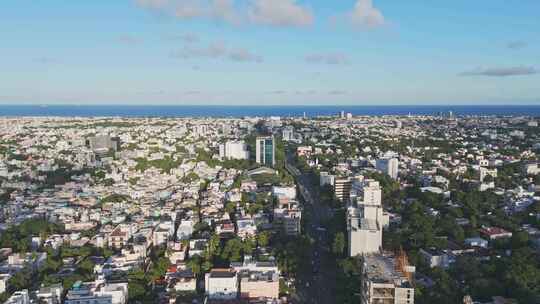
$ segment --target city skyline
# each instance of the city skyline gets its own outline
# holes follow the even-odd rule
[[[516,6],[504,1],[456,1],[437,5],[415,0],[402,3],[385,0],[349,0],[331,4],[320,0],[303,1],[285,0],[216,0],[212,1],[186,0],[123,0],[86,2],[56,1],[52,4],[27,1],[4,3],[0,12],[0,26],[5,29],[0,64],[4,72],[0,77],[0,104],[57,104],[80,105],[96,104],[169,105],[401,105],[410,104],[437,105],[460,104],[511,105],[523,104],[540,105],[540,90],[537,85],[540,65],[538,28],[540,23],[535,13],[540,10],[540,2],[523,0]]]

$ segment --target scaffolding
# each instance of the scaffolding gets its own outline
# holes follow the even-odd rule
[[[397,253],[395,254],[396,258],[396,271],[402,274],[408,280],[411,285],[413,284],[412,271],[410,271],[410,266],[406,252],[404,251],[402,247],[401,246]]]

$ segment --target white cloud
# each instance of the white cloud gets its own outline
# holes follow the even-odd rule
[[[143,7],[153,9],[160,9],[165,7],[170,4],[169,0],[135,0],[135,3],[140,6]]]
[[[259,24],[278,26],[293,26],[300,27],[312,25],[315,20],[310,9],[299,5],[293,0],[254,0],[248,11],[248,17],[251,22]]]
[[[143,8],[157,12],[171,15],[179,19],[192,19],[199,18],[215,20],[230,24],[237,25],[244,23],[248,23],[287,27],[288,26],[300,27],[311,25],[314,20],[311,10],[296,3],[296,0],[249,0],[246,5],[239,5],[233,0],[134,0],[136,4]]]
[[[186,33],[182,34],[178,34],[168,35],[164,37],[165,40],[176,41],[181,41],[185,43],[195,43],[199,41],[201,39],[200,38],[197,34],[191,33]]]
[[[344,95],[348,94],[348,92],[343,90],[332,90],[327,93],[330,95]]]
[[[241,23],[241,18],[236,11],[233,0],[213,0],[210,7],[211,9],[211,14],[214,19],[221,20],[225,22],[233,24],[237,24]]]
[[[349,19],[352,24],[359,27],[366,28],[374,28],[382,26],[386,24],[386,20],[381,11],[374,7],[372,0],[357,0],[353,11],[349,13]]]
[[[141,39],[135,36],[129,34],[125,34],[123,35],[122,35],[117,38],[117,41],[124,44],[133,45],[141,43],[142,41]]]
[[[194,48],[189,46],[185,46],[184,48],[171,52],[171,58],[186,59],[203,58],[218,59],[222,58],[238,62],[255,62],[259,63],[263,61],[262,57],[253,53],[246,49],[242,48],[229,48],[222,42],[216,42],[206,47],[198,48]]]
[[[202,6],[201,1],[190,0],[192,1],[176,1],[172,6],[174,16],[180,19],[190,19],[198,17],[209,17],[209,9]]]
[[[136,4],[143,8],[151,10],[156,12],[169,14],[179,19],[189,19],[202,18],[216,20],[233,24],[238,24],[241,18],[238,14],[234,5],[234,0],[135,0]]]
[[[171,54],[171,57],[184,59],[199,58],[217,58],[225,56],[227,53],[227,49],[224,44],[225,43],[219,42],[211,44],[207,47],[199,48],[195,48],[187,46],[179,50],[175,51]]]
[[[230,60],[241,62],[259,62],[259,63],[263,61],[262,57],[258,55],[252,54],[249,50],[241,48],[240,49],[236,49],[230,50],[228,56]]]
[[[485,68],[478,68],[474,70],[470,71],[463,72],[458,75],[462,76],[479,76],[498,77],[519,76],[528,75],[532,75],[540,73],[540,71],[534,67],[520,66],[514,67],[507,67]]]
[[[347,55],[342,53],[316,53],[314,54],[310,54],[305,57],[305,60],[310,63],[326,64],[331,65],[345,65],[350,63],[350,61]]]
[[[527,47],[527,42],[523,41],[512,41],[507,44],[507,48],[512,49],[521,49]]]

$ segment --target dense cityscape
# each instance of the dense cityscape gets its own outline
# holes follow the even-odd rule
[[[478,116],[447,113],[419,116],[358,116],[343,111],[332,116],[215,118],[41,117],[0,117],[0,302],[8,304],[46,303],[50,304],[203,303],[341,303],[382,304],[462,303],[469,304],[540,303],[540,119],[529,116]]]

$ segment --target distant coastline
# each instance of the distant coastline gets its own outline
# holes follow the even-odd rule
[[[517,116],[525,115],[529,116],[540,117],[540,105],[492,105],[450,105],[446,106],[428,105],[389,105],[375,106],[371,105],[361,106],[316,106],[312,105],[300,106],[242,106],[234,105],[228,106],[220,105],[214,106],[206,105],[81,105],[0,105],[0,117],[41,117],[46,116],[69,117],[194,117],[229,117],[262,116],[301,117],[305,114],[309,117],[335,115],[342,111],[349,112],[355,115],[381,116],[386,115],[437,115],[441,113],[446,114],[452,111],[454,115],[475,115],[504,116],[508,115]]]

